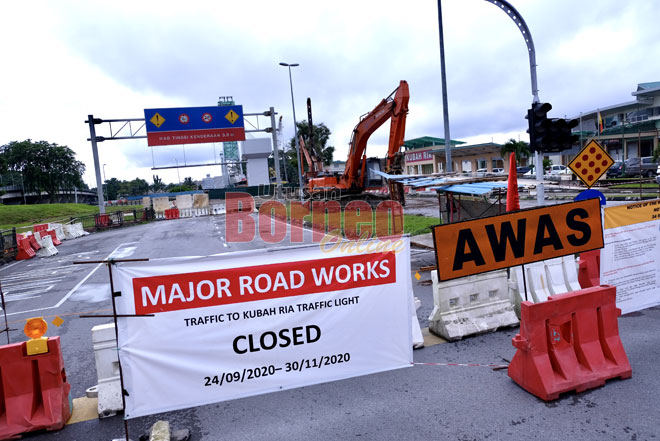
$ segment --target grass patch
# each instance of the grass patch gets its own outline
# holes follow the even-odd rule
[[[30,226],[36,224],[61,221],[68,222],[71,217],[76,217],[96,214],[100,212],[98,206],[94,206],[83,204],[68,203],[64,204],[46,204],[24,205],[0,205],[0,230]],[[134,205],[132,206],[118,206],[106,207],[107,212],[122,210],[142,209],[142,205]]]
[[[431,227],[442,223],[440,218],[434,217],[428,217],[417,215],[408,215],[404,214],[404,233],[408,233],[412,236],[429,233],[431,232]]]
[[[634,190],[640,188],[640,184],[638,183],[636,184],[621,184],[613,185],[608,188],[612,189],[630,189]],[[642,189],[655,189],[657,190],[659,186],[657,183],[642,183],[641,186]]]

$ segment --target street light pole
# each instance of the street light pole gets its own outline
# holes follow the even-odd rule
[[[301,168],[301,160],[299,143],[297,131],[296,117],[295,112],[295,107],[292,83],[291,67],[296,67],[300,65],[298,63],[288,64],[289,63],[280,62],[279,64],[282,66],[288,67],[290,80],[290,84],[292,104],[294,125],[294,140],[296,148],[298,170],[298,174],[301,200],[303,199],[303,184]]]
[[[103,170],[103,177],[105,189],[105,194],[106,202],[108,199],[108,192],[106,178],[105,172],[105,168],[106,164],[103,164],[102,168]]]

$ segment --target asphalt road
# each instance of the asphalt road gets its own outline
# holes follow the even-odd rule
[[[517,386],[507,375],[506,371],[477,366],[416,365],[409,368],[129,420],[130,437],[135,440],[159,419],[169,420],[173,428],[189,428],[193,440],[422,440],[435,439],[478,440],[530,439],[549,440],[649,440],[660,439],[660,307],[620,317],[619,322],[620,334],[633,370],[633,379],[610,381],[603,387],[578,394],[569,394],[551,403],[541,401]],[[12,342],[25,340],[22,329],[26,317],[44,316],[49,323],[57,314],[65,320],[61,327],[50,325],[47,336],[61,336],[65,363],[73,397],[83,397],[87,388],[97,384],[90,329],[111,320],[78,318],[81,313],[111,313],[107,268],[96,264],[72,265],[74,261],[99,260],[109,256],[129,258],[205,255],[254,248],[283,246],[288,244],[266,244],[260,241],[236,244],[224,241],[224,216],[207,217],[164,221],[100,233],[62,243],[57,256],[20,262],[0,267],[0,279],[8,299],[7,310],[10,322]],[[516,353],[510,341],[518,329],[514,328],[467,338],[461,341],[430,346],[414,351],[415,363],[454,363],[505,364]],[[95,419],[68,425],[60,432],[26,434],[26,440],[110,440],[123,437],[123,420],[116,416],[101,420]],[[432,308],[432,288],[424,283],[431,275],[424,272],[420,281],[413,279],[414,293],[423,303],[417,314],[424,328]],[[412,270],[434,263],[433,251],[412,250]]]

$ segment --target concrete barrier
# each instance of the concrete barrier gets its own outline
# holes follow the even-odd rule
[[[123,410],[121,390],[121,384],[119,374],[119,365],[117,351],[117,342],[115,336],[115,327],[113,322],[109,324],[99,325],[92,327],[92,338],[97,374],[97,380],[96,391],[98,395],[98,414],[99,418],[104,418],[116,415],[118,412]]]
[[[176,206],[179,210],[179,217],[192,217],[193,200],[192,195],[188,194],[183,195],[176,195]]]
[[[508,294],[507,270],[499,270],[470,276],[439,283],[436,272],[432,272],[434,308],[429,318],[429,327],[430,331],[448,340],[457,340],[469,335],[489,331],[493,331],[499,328],[517,325],[519,322]]]
[[[164,212],[172,207],[170,203],[169,197],[159,197],[152,199],[156,219],[164,219],[165,217]]]
[[[203,193],[199,194],[193,194],[193,202],[192,209],[194,217],[200,216],[209,215],[210,213],[209,199],[208,194]]]

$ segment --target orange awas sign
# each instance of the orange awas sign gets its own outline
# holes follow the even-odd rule
[[[603,231],[600,210],[600,202],[597,198],[582,201],[530,209],[484,218],[435,226],[433,230],[439,280],[444,281],[466,276],[596,249],[603,247]]]
[[[591,140],[569,164],[568,166],[588,188],[592,187],[595,182],[613,165],[614,161],[596,140]]]

